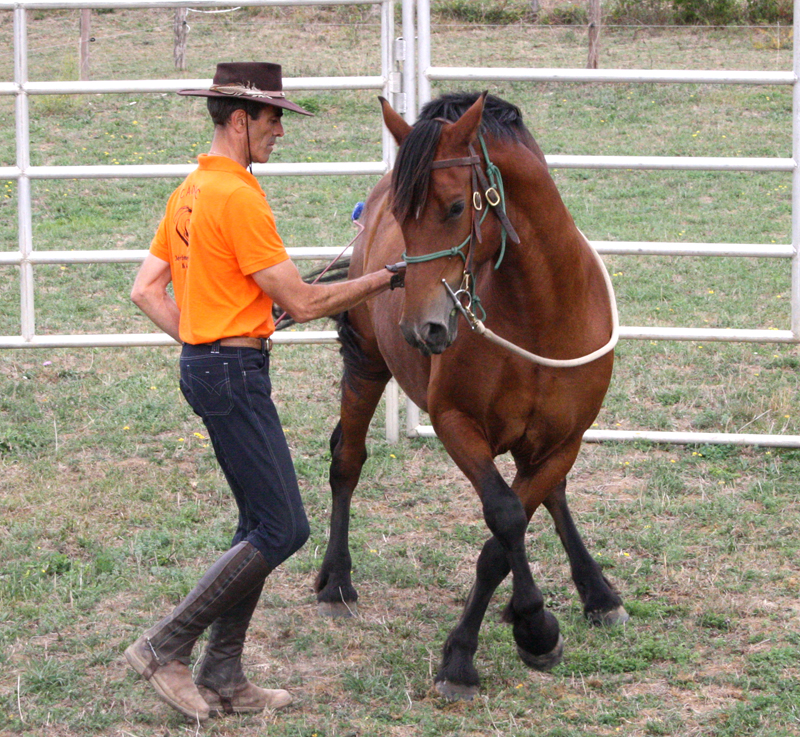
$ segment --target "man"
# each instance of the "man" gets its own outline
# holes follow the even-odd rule
[[[175,191],[132,289],[132,299],[158,327],[182,343],[180,385],[185,398],[205,423],[217,457],[238,505],[239,518],[231,549],[217,560],[173,612],[148,630],[124,652],[128,662],[169,705],[192,719],[203,720],[217,713],[246,713],[285,706],[292,701],[287,691],[262,689],[250,683],[242,671],[241,656],[248,626],[267,575],[307,541],[309,529],[282,426],[270,396],[269,357],[273,299],[299,323],[344,311],[401,283],[403,272],[384,270],[339,284],[306,285],[284,249],[262,189],[247,167],[268,161],[277,139],[284,135],[282,116],[284,110],[310,115],[282,93],[281,66],[267,63],[219,63],[210,90],[184,90],[179,94],[204,96],[215,127],[209,154],[199,156],[199,166]],[[210,626],[209,642],[194,680],[188,666],[193,646],[200,634]],[[166,291],[172,280],[175,299]]]

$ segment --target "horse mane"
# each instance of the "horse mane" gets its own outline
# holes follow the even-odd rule
[[[392,176],[392,212],[396,219],[401,222],[417,212],[426,201],[431,168],[442,130],[441,120],[456,121],[478,100],[479,93],[461,93],[446,94],[426,104],[423,108],[418,119],[400,147]],[[480,131],[484,136],[524,143],[530,136],[522,121],[522,113],[518,107],[492,95],[487,95],[485,102]]]

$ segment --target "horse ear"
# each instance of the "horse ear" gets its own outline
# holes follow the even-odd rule
[[[394,110],[386,99],[379,95],[380,104],[381,102],[384,122],[388,129],[395,139],[399,146],[402,142],[411,130],[411,126]]]
[[[476,101],[461,117],[461,118],[450,126],[448,132],[454,143],[463,143],[465,146],[474,141],[481,123],[485,100],[488,94],[488,89],[480,95]]]

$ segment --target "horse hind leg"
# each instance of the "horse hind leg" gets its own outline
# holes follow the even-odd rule
[[[358,595],[351,581],[352,562],[349,547],[349,524],[351,499],[367,457],[366,436],[371,419],[391,374],[383,364],[374,360],[370,362],[359,346],[347,342],[348,338],[343,336],[345,371],[342,383],[341,418],[330,439],[331,461],[329,477],[332,494],[329,543],[315,585],[320,614],[332,616],[354,616]]]
[[[598,625],[615,625],[625,623],[629,618],[621,598],[607,578],[603,575],[601,567],[593,558],[586,548],[574,522],[566,500],[566,479],[563,479],[543,502],[554,522],[557,531],[570,562],[572,577],[584,607],[584,614],[590,623]]]

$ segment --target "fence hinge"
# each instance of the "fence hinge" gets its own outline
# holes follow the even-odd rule
[[[405,45],[403,37],[395,38],[394,47],[394,57],[395,61],[405,61]]]
[[[392,96],[391,103],[396,112],[402,114],[406,112],[406,94],[402,90],[402,82],[403,78],[401,72],[390,72],[389,87]]]

